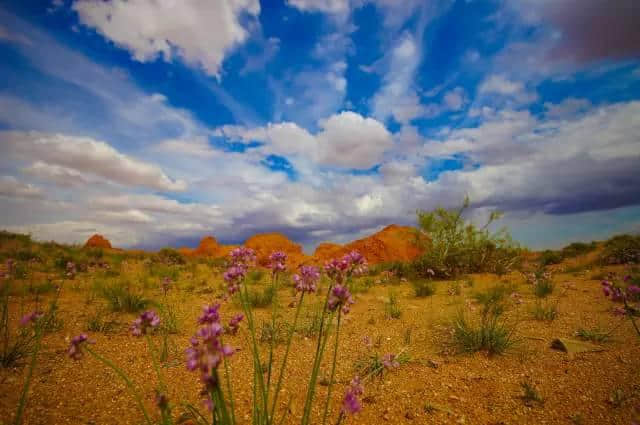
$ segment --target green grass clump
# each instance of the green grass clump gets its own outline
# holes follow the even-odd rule
[[[146,299],[142,294],[132,291],[131,290],[128,285],[118,284],[117,285],[107,286],[103,287],[100,295],[106,300],[111,311],[118,312],[136,313],[146,308],[150,304],[150,300]]]
[[[504,298],[512,289],[507,285],[497,285],[484,292],[476,293],[473,298],[482,306],[479,321],[475,322],[468,319],[462,312],[458,313],[453,321],[453,340],[459,351],[469,352],[487,351],[490,355],[501,354],[511,347],[515,343],[514,336],[514,330],[502,317],[505,310]]]
[[[536,302],[532,310],[532,314],[535,319],[541,321],[552,321],[556,319],[558,315],[557,305],[550,305],[552,304],[545,305],[540,302]]]
[[[523,393],[521,397],[526,405],[530,405],[534,402],[543,403],[543,399],[533,384],[528,381],[523,381],[520,385],[522,389]]]
[[[539,279],[534,286],[534,293],[536,297],[541,298],[545,298],[553,293],[555,286],[551,279]]]
[[[584,340],[593,342],[602,343],[610,341],[611,337],[611,332],[606,332],[598,328],[593,328],[589,329],[581,328],[576,331],[576,336]]]
[[[257,308],[264,308],[270,306],[275,300],[277,294],[274,286],[270,284],[262,289],[256,288],[248,289],[248,301],[251,306]]]
[[[119,324],[119,322],[110,319],[100,310],[89,316],[86,326],[87,331],[91,332],[102,333],[112,333]]]
[[[402,309],[399,302],[397,295],[394,291],[389,291],[389,296],[385,303],[385,312],[387,317],[393,319],[399,319],[402,315]]]
[[[434,282],[429,280],[423,279],[412,280],[411,284],[414,290],[415,296],[420,298],[421,297],[426,297],[434,295],[436,291],[435,284]]]

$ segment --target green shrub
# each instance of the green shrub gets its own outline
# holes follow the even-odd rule
[[[183,256],[178,251],[171,248],[163,248],[155,255],[154,260],[157,262],[170,265],[178,265],[185,264],[185,260]]]
[[[564,247],[561,251],[563,258],[573,258],[582,255],[584,255],[596,249],[597,245],[596,242],[587,243],[579,242],[574,242]]]
[[[640,263],[640,236],[624,235],[618,235],[606,241],[603,252],[602,253],[600,259],[603,264],[615,265],[616,264],[636,264]]]
[[[416,297],[426,297],[431,296],[435,294],[435,283],[432,281],[424,279],[419,279],[411,281],[414,291]]]
[[[461,208],[454,210],[439,208],[428,212],[418,211],[418,223],[421,231],[428,236],[428,242],[425,242],[425,253],[413,262],[412,268],[419,277],[427,277],[433,275],[440,277],[453,277],[464,273],[487,272],[504,274],[519,264],[521,251],[517,244],[512,241],[508,231],[504,228],[492,233],[488,230],[492,223],[501,218],[501,213],[492,211],[486,224],[481,228],[463,219],[463,213],[469,206],[469,199],[466,198]]]
[[[551,250],[546,250],[541,253],[539,263],[543,266],[553,265],[561,263],[563,259],[561,253]]]

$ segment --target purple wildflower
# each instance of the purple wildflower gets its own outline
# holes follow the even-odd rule
[[[629,285],[627,288],[627,292],[630,294],[635,296],[636,295],[640,294],[640,287],[636,285]]]
[[[218,323],[220,320],[220,316],[218,311],[220,307],[220,303],[216,303],[216,304],[204,306],[202,315],[198,319],[198,323],[202,325],[203,324],[207,324]]]
[[[255,262],[256,257],[254,249],[243,247],[239,247],[232,250],[230,254],[232,262],[232,265],[237,265],[242,264],[247,266]]]
[[[39,311],[33,311],[33,312],[26,314],[21,318],[20,323],[21,326],[26,326],[30,323],[34,323],[43,316],[43,313]]]
[[[342,412],[346,414],[354,414],[359,412],[362,408],[360,398],[364,393],[364,388],[358,376],[356,376],[351,382],[349,387],[348,387],[343,400]]]
[[[392,353],[387,353],[389,354],[384,355],[382,359],[382,363],[385,368],[388,369],[396,368],[400,366],[399,362],[397,361],[397,357],[396,355]]]
[[[130,328],[134,336],[138,336],[145,335],[148,328],[156,328],[160,323],[160,319],[154,310],[149,310],[142,313],[133,323]]]
[[[342,313],[347,314],[350,310],[350,305],[354,303],[354,301],[349,290],[345,285],[337,284],[332,289],[328,301],[327,305],[330,311],[335,311],[338,307],[342,307]]]
[[[300,268],[300,274],[295,274],[293,277],[293,282],[294,280],[296,290],[300,292],[309,292],[307,293],[315,292],[317,288],[317,283],[320,277],[320,273],[317,267],[305,265]]]
[[[218,385],[217,369],[224,357],[230,356],[234,353],[234,349],[228,345],[223,345],[221,338],[224,330],[220,322],[220,318],[218,312],[219,305],[205,307],[204,313],[198,321],[203,325],[191,339],[191,345],[186,351],[186,366],[189,371],[200,371],[200,379],[203,385],[201,395],[206,396]],[[208,408],[212,410],[213,406],[210,399],[204,398]],[[241,321],[238,317],[237,322]]]
[[[325,264],[325,271],[332,280],[340,284],[344,282],[348,277],[362,275],[367,271],[367,264],[365,258],[357,251],[352,251],[351,253],[345,254],[341,259],[333,259]]]
[[[89,341],[87,333],[83,333],[76,336],[71,339],[70,344],[68,351],[69,357],[75,360],[79,360],[83,357],[83,353],[81,347],[85,342],[91,344],[94,342],[90,340]]]
[[[238,264],[230,267],[223,275],[224,280],[227,282],[227,288],[230,295],[234,294],[236,292],[240,289],[240,283],[244,280],[247,270],[247,266],[243,264]]]
[[[285,270],[286,268],[285,264],[287,257],[286,253],[279,251],[274,251],[269,257],[270,265],[269,263],[269,268],[271,268],[274,273],[280,272]]]
[[[240,322],[243,320],[244,316],[242,313],[237,313],[239,314],[234,315],[229,322],[228,326],[229,332],[230,334],[235,335],[238,331]]]

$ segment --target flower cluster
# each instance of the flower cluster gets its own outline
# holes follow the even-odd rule
[[[26,314],[21,318],[20,323],[21,326],[26,326],[31,323],[36,323],[43,315],[43,313],[39,311],[33,311],[33,312]]]
[[[612,273],[606,279],[601,282],[604,296],[615,302],[624,303],[624,307],[619,307],[614,310],[614,314],[625,315],[636,315],[640,313],[640,304],[634,306],[632,303],[640,300],[640,287],[634,283],[629,283],[633,280],[630,275],[625,276],[622,280]]]
[[[231,318],[228,325],[229,332],[231,335],[235,335],[238,332],[240,323],[243,320],[244,316],[242,313],[238,313]]]
[[[237,265],[242,264],[247,266],[254,263],[256,259],[256,255],[254,250],[250,248],[243,247],[239,247],[232,250],[230,254],[232,263],[232,265]]]
[[[334,259],[325,264],[325,271],[330,278],[337,283],[343,283],[349,276],[358,276],[367,272],[367,263],[365,258],[357,251],[352,251],[351,253],[345,254],[341,259]]]
[[[79,360],[83,357],[83,353],[80,347],[85,343],[93,343],[93,341],[89,340],[88,336],[85,332],[81,334],[76,336],[71,339],[70,344],[68,351],[69,357],[75,360]]]
[[[396,368],[400,366],[400,364],[397,359],[396,355],[392,353],[387,353],[389,354],[385,354],[382,358],[382,363],[385,369],[391,369]]]
[[[349,387],[347,389],[343,401],[342,412],[346,414],[354,414],[359,412],[362,408],[360,399],[364,393],[364,388],[359,377],[357,375],[351,382]]]
[[[256,259],[255,253],[251,248],[239,247],[231,251],[231,265],[223,275],[224,280],[227,282],[227,288],[230,295],[232,295],[238,291],[241,283],[245,277],[249,267]]]
[[[526,273],[524,274],[525,280],[528,283],[534,285],[538,284],[541,281],[547,281],[552,279],[551,273],[545,270],[538,270],[540,271]]]
[[[186,366],[189,371],[200,371],[200,377],[203,387],[201,394],[206,397],[219,384],[218,379],[217,369],[224,357],[230,356],[235,352],[231,346],[223,344],[221,338],[224,332],[224,329],[220,322],[219,310],[220,304],[210,306],[205,306],[203,310],[203,314],[199,317],[198,321],[202,326],[191,339],[191,345],[186,351]],[[235,315],[233,322],[235,318],[235,328],[237,332],[238,324],[242,318]],[[211,401],[207,399],[207,406],[211,409],[213,408]]]
[[[286,253],[279,251],[274,251],[269,257],[269,268],[271,268],[274,273],[280,272],[286,270],[286,266],[285,264],[287,257]]]
[[[348,289],[345,285],[340,284],[336,284],[332,289],[327,302],[327,306],[330,311],[334,311],[341,306],[342,313],[347,314],[350,310],[350,305],[354,303],[353,297]]]
[[[320,277],[320,272],[316,266],[305,265],[300,267],[300,274],[294,274],[292,278],[294,283],[295,283],[295,287],[298,292],[306,292],[308,293],[315,292],[317,288],[317,283]]]
[[[134,321],[130,328],[133,335],[136,336],[141,336],[146,334],[149,328],[156,328],[160,323],[160,319],[154,310],[149,310],[144,312],[136,319]]]

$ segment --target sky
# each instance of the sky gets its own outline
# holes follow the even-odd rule
[[[640,4],[634,0],[198,0],[14,0],[0,3],[0,229],[31,233],[36,239],[78,243],[99,232],[121,247],[193,246],[206,234],[228,243],[239,243],[257,232],[281,232],[310,250],[321,241],[345,242],[371,233],[390,223],[415,225],[417,210],[458,206],[467,195],[472,202],[467,218],[479,223],[494,209],[505,212],[503,221],[517,241],[533,249],[559,247],[571,241],[601,239],[623,232],[640,232]]]

